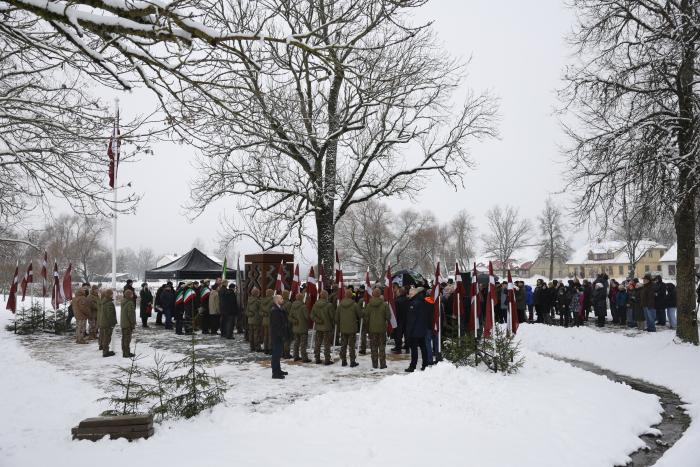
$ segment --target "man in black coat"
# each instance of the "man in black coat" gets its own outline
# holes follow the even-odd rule
[[[163,289],[160,294],[157,301],[162,310],[162,312],[165,316],[165,329],[171,330],[173,326],[172,321],[174,312],[175,300],[175,295],[172,289],[172,285],[169,281]]]
[[[271,357],[272,379],[284,379],[288,373],[281,370],[280,360],[282,353],[285,340],[289,333],[289,328],[287,314],[282,306],[283,302],[283,298],[280,294],[273,296],[273,304],[271,308],[269,317],[270,323],[270,338],[272,350]]]
[[[163,324],[162,320],[163,314],[163,310],[160,299],[161,295],[165,288],[167,284],[162,284],[156,291],[154,302],[154,306],[156,313],[156,317],[155,326],[162,326]]]
[[[402,353],[402,351],[408,344],[409,339],[406,333],[406,322],[408,310],[410,305],[410,301],[406,295],[405,291],[406,290],[394,283],[395,296],[397,327],[395,331],[395,345],[391,350],[392,353],[398,354]],[[409,351],[407,348],[407,354]]]
[[[657,324],[665,327],[667,321],[666,316],[666,287],[662,280],[662,276],[657,276],[654,285],[654,299],[656,312]]]
[[[408,339],[411,353],[411,361],[409,367],[404,371],[408,372],[412,372],[416,369],[418,354],[418,349],[420,347],[422,363],[422,370],[428,366],[428,362],[426,342],[426,305],[431,309],[425,301],[425,293],[422,287],[410,289],[409,294],[410,301],[407,312],[406,321],[406,335]],[[433,310],[430,310],[431,315]]]
[[[221,337],[224,337],[228,339],[233,339],[233,335],[234,325],[239,311],[238,309],[237,298],[234,290],[236,286],[232,283],[225,287],[223,286],[219,293],[219,297],[221,318]]]

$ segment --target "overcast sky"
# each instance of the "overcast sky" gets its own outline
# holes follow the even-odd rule
[[[573,15],[560,0],[539,0],[535,3],[516,0],[473,0],[469,1],[435,0],[421,12],[425,18],[433,20],[436,32],[448,52],[459,57],[471,58],[466,85],[478,91],[489,90],[500,99],[500,139],[471,146],[471,152],[477,165],[464,176],[465,188],[456,192],[437,179],[425,189],[418,203],[420,207],[434,211],[438,218],[446,220],[463,208],[473,215],[480,231],[484,231],[484,212],[494,204],[511,204],[519,207],[522,214],[534,220],[548,196],[563,189],[560,144],[565,143],[562,130],[554,113],[557,104],[556,89],[562,86],[561,78],[570,53],[564,38],[572,27]],[[120,183],[132,182],[134,189],[144,196],[135,215],[122,217],[119,222],[119,247],[151,247],[158,253],[186,252],[198,238],[210,251],[215,249],[221,215],[234,206],[233,200],[217,203],[196,220],[182,208],[189,198],[188,184],[194,175],[192,163],[196,155],[193,149],[175,144],[162,143],[154,146],[154,156],[143,156],[138,163],[121,166]],[[146,92],[120,95],[123,113],[128,114],[147,109],[153,101]],[[254,244],[244,243],[237,248],[246,254],[255,250]],[[303,253],[312,258],[314,249],[310,244]],[[582,240],[581,234],[570,233],[578,243]],[[565,199],[558,199],[562,205],[568,204]],[[391,204],[400,208],[400,201]]]

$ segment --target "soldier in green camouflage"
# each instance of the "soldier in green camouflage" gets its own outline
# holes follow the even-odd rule
[[[367,305],[365,309],[365,322],[369,331],[372,366],[376,369],[378,366],[382,369],[386,368],[386,337],[387,327],[391,317],[389,306],[381,297],[382,293],[379,288],[375,288],[372,292],[372,297]]]
[[[315,323],[315,337],[314,348],[315,364],[321,364],[320,353],[321,342],[324,346],[324,355],[325,359],[323,363],[328,366],[335,362],[331,359],[330,351],[333,329],[333,316],[332,307],[328,301],[328,295],[327,291],[323,290],[320,295],[312,310],[312,319]]]
[[[260,305],[260,301],[259,297],[260,293],[259,289],[253,287],[248,298],[246,309],[246,314],[248,325],[248,331],[250,347],[250,352],[259,352],[261,343],[259,339],[259,335],[261,322]]]
[[[355,367],[359,365],[356,361],[356,334],[358,330],[358,321],[362,315],[359,305],[352,299],[353,294],[351,289],[347,289],[345,298],[340,301],[336,310],[336,321],[341,338],[341,344],[340,355],[342,362],[342,366],[347,366],[347,352],[349,346],[350,360],[350,366]]]
[[[290,321],[292,325],[292,330],[294,338],[293,351],[293,355],[294,361],[301,361],[305,363],[312,362],[308,357],[307,346],[308,348],[308,323],[310,315],[304,301],[304,293],[297,293],[295,300],[292,304],[290,310]]]
[[[260,306],[260,311],[262,319],[262,335],[263,353],[270,355],[271,353],[271,345],[269,327],[269,317],[273,302],[272,299],[274,291],[270,289],[266,289],[265,296],[261,301]]]

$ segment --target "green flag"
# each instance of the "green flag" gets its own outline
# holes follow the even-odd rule
[[[223,263],[222,280],[223,281],[227,280],[226,279],[227,271],[227,260],[226,256]]]

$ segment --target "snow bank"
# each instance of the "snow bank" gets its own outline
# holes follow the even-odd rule
[[[538,466],[606,466],[626,462],[628,453],[643,445],[638,436],[660,420],[660,409],[657,398],[528,351],[526,364],[520,374],[509,377],[443,363],[425,372],[387,376],[377,382],[353,377],[353,370],[337,367],[334,379],[325,379],[330,369],[311,365],[302,368],[288,367],[291,375],[284,381],[269,380],[269,369],[256,364],[232,365],[222,372],[232,385],[227,404],[193,420],[172,422],[159,426],[154,437],[146,441],[70,441],[70,427],[85,417],[95,415],[103,408],[94,402],[102,394],[87,375],[100,369],[100,359],[86,359],[84,374],[61,371],[50,364],[32,359],[18,338],[2,329],[0,336],[0,411],[4,415],[0,430],[0,464],[4,467],[54,465],[58,459],[77,467],[140,465],[222,465],[233,462],[239,465],[405,465],[447,465],[472,461],[481,466],[527,465]],[[249,401],[256,392],[289,396],[315,383],[318,395],[274,406],[269,412],[258,411]],[[75,356],[82,359],[83,345]],[[4,327],[8,316],[0,319]]]
[[[697,369],[700,362],[700,348],[687,344],[678,344],[674,342],[675,332],[667,331],[637,335],[633,337],[617,333],[596,331],[588,328],[564,328],[535,325],[536,326],[521,326],[518,333],[524,346],[529,349],[587,361],[615,372],[670,388],[688,403],[687,408],[692,420],[690,427],[682,438],[657,462],[656,466],[683,467],[700,465],[697,447],[700,443],[700,374]]]

